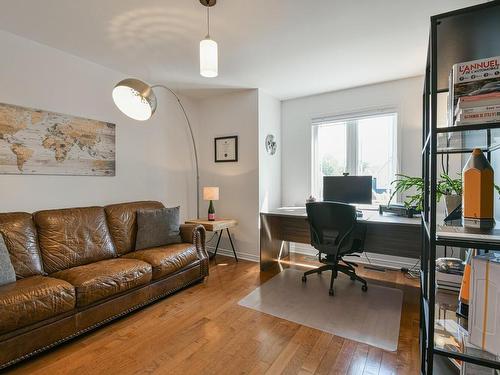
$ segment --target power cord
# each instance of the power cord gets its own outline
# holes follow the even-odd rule
[[[401,272],[403,272],[407,278],[412,279],[416,279],[420,277],[420,274],[419,269],[416,269],[419,264],[420,264],[420,260],[417,260],[417,261],[413,266],[409,268],[403,267],[401,268]]]

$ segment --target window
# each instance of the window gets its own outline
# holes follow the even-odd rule
[[[349,117],[324,118],[313,120],[312,171],[312,194],[317,198],[322,199],[323,176],[333,176],[348,173],[352,175],[373,175],[373,204],[382,204],[388,202],[391,192],[391,183],[394,179],[397,172],[396,134],[397,120],[397,113],[390,112]]]

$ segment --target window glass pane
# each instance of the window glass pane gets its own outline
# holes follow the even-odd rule
[[[358,149],[357,175],[370,175],[374,177],[373,188],[373,204],[387,203],[390,196],[391,183],[394,179],[395,170],[394,149],[394,132],[396,116],[395,114],[360,119],[357,121]]]
[[[317,162],[315,166],[316,170],[315,174],[316,178],[315,184],[317,197],[322,197],[322,186],[323,176],[342,175],[346,169],[346,126],[345,122],[341,122],[318,126],[316,144],[315,144],[317,156]]]

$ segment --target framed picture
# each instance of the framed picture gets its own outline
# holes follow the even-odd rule
[[[115,144],[115,125],[104,121],[95,120],[64,114],[8,104],[0,103],[0,174],[45,175],[98,176],[115,176],[116,155]]]
[[[219,137],[214,139],[215,153],[215,162],[238,162],[238,136],[228,136],[226,137]]]

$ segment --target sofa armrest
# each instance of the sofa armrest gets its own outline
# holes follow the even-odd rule
[[[206,232],[205,228],[201,225],[195,224],[180,224],[180,234],[183,242],[190,243],[194,244],[198,253],[198,257],[203,261],[207,260],[206,261],[208,266],[208,256],[205,244]]]

